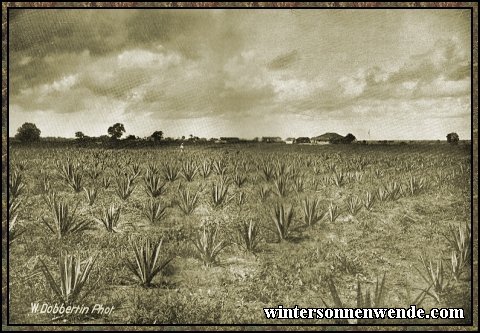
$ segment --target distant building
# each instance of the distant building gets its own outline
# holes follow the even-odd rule
[[[279,143],[283,142],[281,138],[279,137],[262,137],[262,142],[267,143]]]
[[[295,138],[289,137],[291,138],[288,138],[285,140],[286,144],[291,144],[295,143]]]
[[[310,144],[311,142],[310,138],[306,137],[300,137],[296,139],[295,138],[295,143],[298,144]]]
[[[312,143],[319,144],[327,144],[340,140],[344,138],[343,136],[336,133],[326,133],[319,136],[311,138]]]
[[[241,140],[237,137],[220,137],[219,143],[239,143],[240,141]]]

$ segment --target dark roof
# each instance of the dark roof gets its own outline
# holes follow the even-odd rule
[[[341,139],[344,137],[336,133],[331,133],[329,132],[316,137],[313,137],[312,140],[321,141],[327,141]]]

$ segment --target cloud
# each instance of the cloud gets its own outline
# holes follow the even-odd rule
[[[469,65],[468,56],[465,49],[460,46],[458,41],[454,39],[442,39],[437,41],[433,47],[425,53],[412,56],[399,70],[389,76],[389,82],[401,82],[410,81],[431,82],[441,75],[445,75],[454,80],[461,80],[469,77]]]
[[[298,53],[297,49],[292,51],[278,56],[271,61],[267,64],[267,68],[271,70],[279,70],[287,68],[297,61],[298,57]]]
[[[221,66],[233,56],[242,50],[244,43],[244,35],[237,30],[241,25],[241,16],[227,11],[221,15],[213,11],[169,10],[81,10],[45,10],[15,9],[10,26],[10,71],[11,93],[16,94],[22,89],[60,79],[67,73],[81,72],[83,68],[109,57],[122,56],[125,61],[119,60],[117,70],[127,70],[123,66],[138,67],[147,67],[155,64],[148,61],[170,61],[173,59],[163,59],[162,55],[187,58],[201,61],[206,58],[210,61],[208,66],[217,65]],[[133,73],[129,73],[127,77],[139,78]],[[140,61],[144,61],[143,66],[138,66]],[[99,74],[106,71],[101,67]],[[245,28],[242,32],[249,30]]]
[[[269,128],[268,119],[329,119],[346,124],[360,116],[370,120],[374,117],[394,117],[395,113],[410,115],[413,121],[423,116],[415,110],[421,110],[433,118],[436,109],[441,117],[463,118],[470,90],[470,60],[466,45],[454,18],[444,19],[454,31],[437,33],[426,20],[422,31],[429,31],[422,43],[417,42],[415,33],[409,24],[406,31],[402,13],[389,11],[382,24],[393,23],[388,29],[398,40],[398,44],[390,43],[389,34],[378,42],[378,22],[370,26],[372,15],[361,16],[349,26],[346,14],[331,15],[323,11],[294,13],[279,11],[267,17],[263,12],[244,10],[192,10],[87,10],[83,11],[35,10],[21,10],[12,18],[10,33],[10,102],[23,115],[31,114],[78,120],[82,115],[102,114],[107,124],[113,115],[126,121],[157,123],[183,121],[194,119],[214,124],[213,118],[241,126],[243,119],[258,119],[259,132]],[[358,25],[369,26],[367,37],[352,32]],[[346,20],[341,29],[334,18],[339,15]]]
[[[412,55],[397,69],[389,70],[375,66],[367,69],[361,70],[355,75],[340,78],[338,82],[343,89],[339,97],[348,100],[352,103],[356,103],[360,100],[370,100],[409,99],[433,98],[467,96],[470,92],[470,80],[469,63],[468,56],[455,39],[437,41],[427,52]],[[343,104],[340,99],[339,105]]]

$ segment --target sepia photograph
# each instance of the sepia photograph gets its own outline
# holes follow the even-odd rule
[[[228,330],[358,330],[389,329],[478,330],[478,22],[478,5],[471,3],[411,3],[404,5],[364,3],[226,3],[152,3],[145,7],[132,3],[52,3],[9,3],[2,4],[2,328],[31,330],[33,326],[56,326],[48,329],[109,329],[113,326],[147,329]]]

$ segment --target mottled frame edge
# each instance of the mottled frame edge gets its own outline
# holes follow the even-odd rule
[[[478,331],[478,325],[478,2],[326,2],[322,3],[314,2],[178,2],[149,3],[145,2],[3,2],[2,7],[2,331],[19,330],[83,330],[82,326],[87,330],[130,330],[134,328],[141,330],[168,330],[173,328],[183,330],[229,330],[233,328],[239,330],[256,330],[260,329],[271,330],[310,330],[325,329],[318,326],[257,326],[253,324],[249,326],[183,326],[179,325],[171,326],[148,326],[120,325],[98,326],[92,327],[79,325],[73,326],[8,326],[8,298],[7,289],[8,253],[4,253],[4,249],[8,249],[8,242],[5,235],[8,231],[7,209],[8,153],[8,8],[32,7],[45,8],[65,7],[74,8],[91,8],[108,7],[117,8],[156,7],[160,8],[173,7],[188,7],[203,8],[218,7],[259,8],[263,7],[296,8],[314,7],[319,8],[343,8],[348,7],[369,8],[384,7],[421,8],[446,8],[455,7],[470,8],[472,12],[471,41],[471,109],[472,171],[471,198],[473,242],[472,285],[472,326],[421,326],[421,329],[445,331]],[[406,326],[395,326],[338,326],[338,329],[353,330],[405,330]]]

